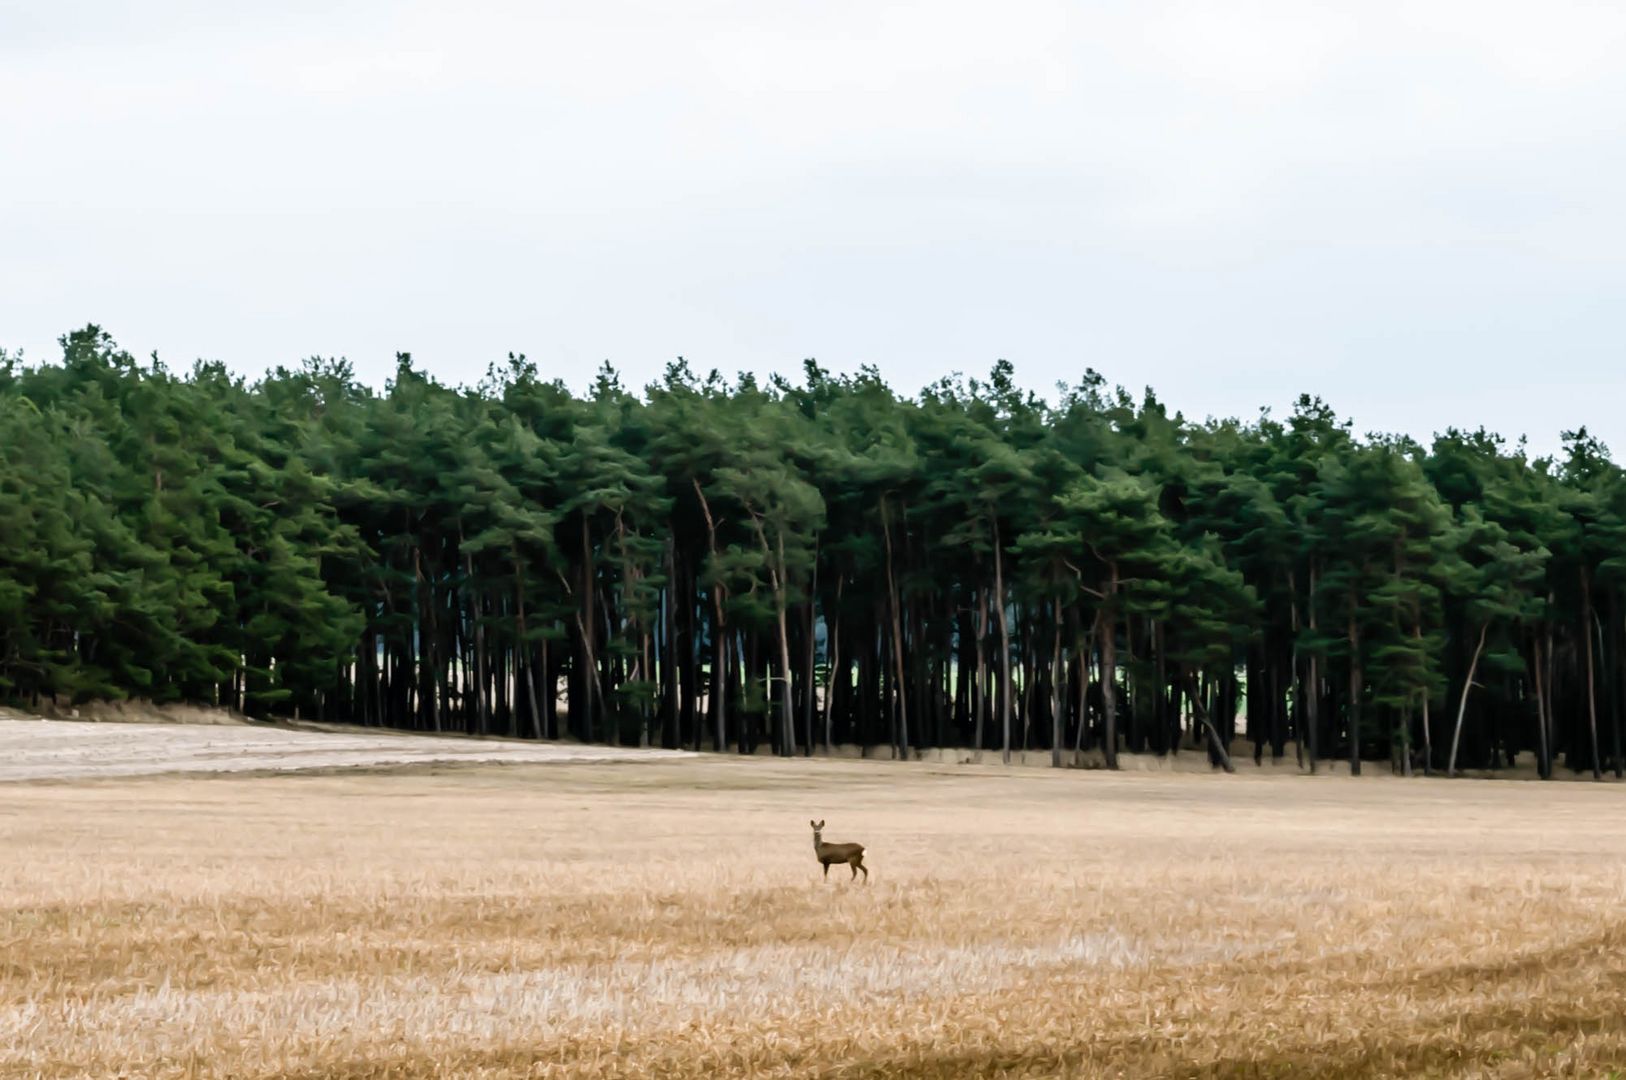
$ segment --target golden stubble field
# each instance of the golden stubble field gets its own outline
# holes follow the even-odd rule
[[[0,1075],[36,1077],[819,1076],[1599,1075],[1626,1060],[1626,789],[1599,785],[1311,778],[1283,775],[1131,775],[853,762],[707,759],[629,764],[516,766],[312,776],[144,779],[0,786]],[[827,818],[826,838],[867,843],[870,886],[820,878],[807,821]]]

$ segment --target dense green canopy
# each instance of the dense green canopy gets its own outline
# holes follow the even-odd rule
[[[825,745],[1049,750],[1059,765],[1078,752],[1205,750],[1221,765],[1242,716],[1257,756],[1386,761],[1402,772],[1503,766],[1528,753],[1540,769],[1620,770],[1626,478],[1585,430],[1567,434],[1560,460],[1534,459],[1485,432],[1446,431],[1428,449],[1403,438],[1357,435],[1318,399],[1302,397],[1289,418],[1193,423],[1087,375],[1053,406],[1020,391],[1003,361],[986,381],[949,379],[902,398],[872,371],[836,378],[809,361],[799,383],[697,376],[679,360],[659,383],[634,394],[607,368],[582,398],[513,356],[472,390],[443,387],[404,357],[382,394],[359,383],[346,363],[316,360],[250,384],[209,363],[182,375],[133,359],[95,326],[64,337],[61,361],[32,367],[0,354],[0,694],[18,702],[132,696],[407,728],[800,753]]]

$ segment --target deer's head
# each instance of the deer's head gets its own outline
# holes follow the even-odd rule
[[[815,843],[819,842],[822,830],[825,824],[823,820],[815,822],[810,821],[813,832]]]

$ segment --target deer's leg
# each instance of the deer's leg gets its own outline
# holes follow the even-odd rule
[[[863,870],[864,877],[867,885],[868,872],[861,860],[857,863],[858,869]]]
[[[823,876],[826,881],[828,878],[829,862],[822,862],[823,870]]]
[[[849,865],[851,872],[851,878],[856,880],[858,872],[858,863],[855,861],[851,861]]]

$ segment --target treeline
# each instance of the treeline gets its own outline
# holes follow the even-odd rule
[[[1201,746],[1222,766],[1243,714],[1255,756],[1386,761],[1399,772],[1505,766],[1528,753],[1538,768],[1621,772],[1626,479],[1586,431],[1567,434],[1560,460],[1533,459],[1484,432],[1447,431],[1426,448],[1402,437],[1359,437],[1320,400],[1303,397],[1286,420],[1189,422],[1087,375],[1052,406],[1018,389],[1002,361],[986,380],[947,379],[905,399],[870,371],[839,378],[809,362],[799,383],[699,377],[680,361],[639,394],[605,370],[584,398],[514,356],[470,390],[441,386],[404,357],[382,394],[358,383],[346,362],[316,360],[250,384],[214,363],[180,374],[132,358],[95,326],[64,337],[61,362],[29,367],[0,354],[0,697],[25,703],[131,696],[403,728],[796,754],[831,745],[1050,750],[1054,761]]]

